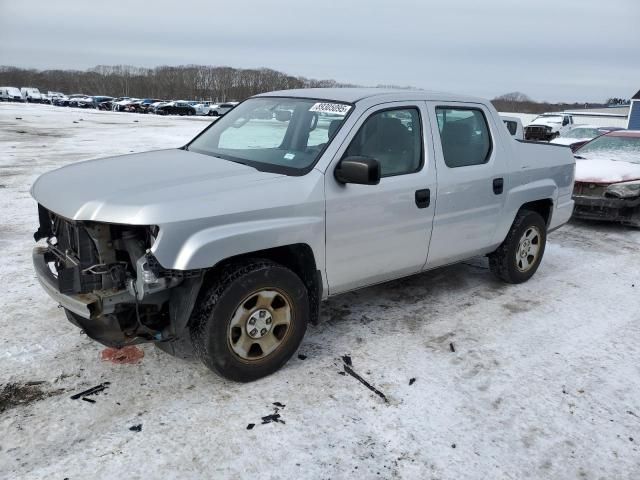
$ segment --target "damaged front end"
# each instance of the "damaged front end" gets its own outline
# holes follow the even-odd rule
[[[621,187],[627,186],[625,183],[604,184],[576,181],[574,187],[573,197],[575,204],[573,215],[576,218],[617,222],[631,226],[640,227],[640,188],[636,191],[629,189],[629,194],[625,194]]]
[[[87,221],[73,221],[60,216],[39,205],[40,226],[34,237],[36,241],[46,239],[46,246],[36,246],[33,251],[33,261],[38,279],[47,293],[65,309],[68,318],[90,337],[105,345],[118,348],[136,343],[169,341],[178,337],[186,325],[203,279],[204,270],[180,271],[164,269],[156,260],[150,249],[158,233],[158,227],[124,225]]]

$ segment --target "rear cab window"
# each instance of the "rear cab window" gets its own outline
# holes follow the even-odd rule
[[[517,134],[517,122],[509,120],[503,120],[503,121],[509,132],[512,136]]]

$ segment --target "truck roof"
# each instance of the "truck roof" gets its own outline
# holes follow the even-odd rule
[[[374,97],[394,97],[393,100],[424,100],[478,102],[484,103],[487,101],[478,97],[464,96],[451,93],[423,90],[397,89],[373,88],[307,88],[305,89],[299,89],[283,90],[264,93],[255,96],[258,97],[266,97],[270,96],[306,98],[353,103]]]

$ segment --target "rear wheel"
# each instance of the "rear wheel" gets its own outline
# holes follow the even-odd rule
[[[546,224],[541,215],[536,212],[528,210],[520,210],[506,238],[500,247],[488,256],[490,269],[497,277],[506,282],[515,284],[524,282],[531,278],[538,268],[543,256],[546,244]]]
[[[267,260],[253,260],[226,267],[209,287],[204,289],[190,321],[191,336],[195,352],[205,365],[228,379],[244,382],[255,380],[275,372],[295,353],[304,335],[309,314],[309,302],[306,287],[295,273],[283,266]]]

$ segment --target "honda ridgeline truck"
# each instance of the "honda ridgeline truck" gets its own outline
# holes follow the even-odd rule
[[[248,382],[278,370],[298,348],[308,323],[317,319],[321,301],[334,295],[487,254],[491,271],[506,283],[526,282],[538,268],[544,253],[547,234],[570,219],[575,162],[568,148],[513,140],[491,103],[482,99],[422,91],[367,89],[303,89],[260,94],[241,103],[183,147],[75,163],[40,176],[30,191],[38,203],[39,221],[33,258],[36,274],[47,293],[63,307],[69,320],[98,342],[115,347],[153,341],[165,349],[182,336],[190,339],[199,358],[210,368],[229,379]]]

